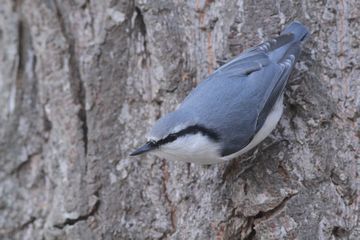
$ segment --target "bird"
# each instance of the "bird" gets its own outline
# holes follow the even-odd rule
[[[245,51],[217,69],[190,92],[177,109],[161,117],[154,125],[146,137],[147,142],[129,155],[134,156],[146,153],[152,153],[161,158],[168,160],[187,162],[203,165],[219,163],[235,158],[251,150],[266,138],[275,128],[283,113],[284,90],[290,75],[300,54],[303,44],[310,34],[308,28],[299,21],[293,21],[277,36]]]

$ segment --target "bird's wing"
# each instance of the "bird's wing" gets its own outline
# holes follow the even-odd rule
[[[276,63],[280,68],[279,74],[274,75],[272,81],[275,85],[269,86],[269,91],[265,94],[262,105],[260,105],[260,112],[257,121],[256,132],[261,128],[266,119],[266,118],[271,111],[276,101],[283,91],[285,87],[290,74],[294,66],[300,52],[300,42],[292,42],[294,39],[294,35],[290,33],[287,33],[274,38],[248,50],[233,60],[217,69],[216,72],[223,72],[228,77],[235,75],[241,76],[242,75],[249,75],[254,72],[261,70],[264,67],[270,67],[269,63]]]
[[[207,122],[216,124],[213,125],[226,137],[223,140],[222,156],[233,154],[248,145],[256,133],[260,114],[263,110],[265,106],[270,105],[269,100],[276,95],[274,90],[278,84],[284,73],[283,69],[277,64],[270,61],[265,65],[258,70],[252,72],[246,76],[236,76],[230,71],[220,72],[212,81],[207,84],[217,88],[219,93],[214,93],[215,89],[211,89],[205,87],[211,94],[213,98],[218,99],[219,104],[213,103],[214,100],[210,99],[208,102],[212,103],[212,107],[208,114],[209,116]]]
[[[241,137],[232,141],[228,141],[221,154],[224,156],[237,152],[247,145],[262,127],[267,117],[271,111],[276,101],[282,94],[285,88],[288,79],[300,52],[300,42],[292,42],[292,36],[287,34],[274,40],[270,40],[245,53],[246,56],[241,56],[236,60],[221,68],[220,71],[224,78],[233,76],[235,72],[238,72],[238,79],[242,75],[246,74],[247,76],[240,78],[244,85],[255,83],[249,89],[257,89],[260,93],[255,99],[248,95],[249,102],[256,110],[250,115],[256,115],[256,119],[243,120],[245,114],[243,113],[239,117],[243,127],[247,130],[242,130]],[[240,133],[236,132],[234,135]]]
[[[281,74],[275,80],[276,84],[271,91],[269,96],[265,100],[261,110],[259,114],[257,122],[256,131],[257,131],[261,128],[267,117],[271,111],[275,103],[284,90],[288,79],[297,59],[300,52],[300,47],[299,43],[293,43],[288,49],[282,59],[278,63],[281,70]]]
[[[238,76],[251,74],[252,72],[259,71],[263,67],[269,64],[272,59],[274,53],[278,53],[274,55],[281,55],[282,59],[287,48],[286,45],[290,44],[294,39],[294,35],[290,33],[291,34],[284,34],[277,37],[264,42],[255,47],[249,49],[232,60],[218,68],[213,74],[217,74],[221,72],[226,73],[228,77],[234,74]],[[274,56],[275,59],[278,56]]]
[[[269,64],[269,59],[266,53],[258,51],[254,51],[250,53],[248,53],[244,56],[240,55],[240,56],[232,60],[226,64],[217,69],[214,73],[215,74],[219,74],[223,73],[227,75],[228,76],[234,75],[239,76],[244,75],[248,75],[253,72],[259,70],[264,66],[268,64]]]
[[[294,40],[294,35],[290,33],[288,34],[283,34],[274,38],[268,40],[256,46],[245,51],[241,56],[246,56],[247,54],[251,54],[252,52],[256,52],[258,51],[267,53],[273,51],[282,47],[290,43]]]
[[[261,127],[272,108],[277,98],[281,95],[296,59],[298,46],[292,46],[292,38],[287,35],[278,38],[274,41],[262,44],[255,48],[242,54],[228,63],[222,66],[194,89],[181,104],[180,108],[189,115],[194,116],[195,122],[214,130],[226,137],[222,140],[223,144],[222,157],[237,152],[247,145]]]

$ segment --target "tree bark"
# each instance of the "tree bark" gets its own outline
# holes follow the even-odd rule
[[[235,0],[156,1],[134,0],[77,0],[71,1],[49,0],[2,0],[0,6],[0,239],[360,239],[359,209],[360,201],[359,152],[360,94],[360,5],[358,0],[298,1],[267,0],[263,1]],[[284,114],[274,133],[254,151],[240,158],[222,164],[203,166],[169,161],[148,156],[131,159],[128,155],[133,148],[145,141],[144,135],[160,116],[174,109],[193,87],[218,67],[218,60],[228,59],[272,36],[276,36],[286,24],[295,19],[300,20],[311,29],[311,35],[286,89]]]

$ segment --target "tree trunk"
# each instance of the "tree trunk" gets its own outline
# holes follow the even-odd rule
[[[360,92],[360,5],[358,0],[298,1],[201,0],[181,1],[109,0],[105,1],[85,0],[64,1],[56,0],[1,0],[0,9],[0,239],[360,239],[359,152]],[[149,156],[131,158],[127,156],[133,148],[145,141],[145,134],[153,123],[162,115],[173,110],[193,87],[219,66],[217,60],[228,59],[271,36],[276,36],[286,24],[295,19],[300,20],[311,29],[311,34],[286,90],[284,115],[273,134],[254,151],[240,158],[222,164],[203,166],[169,161]]]

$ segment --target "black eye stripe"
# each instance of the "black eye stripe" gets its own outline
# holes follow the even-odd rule
[[[215,141],[219,141],[220,140],[220,136],[214,131],[203,126],[199,125],[192,125],[194,126],[190,126],[176,133],[169,134],[168,136],[155,142],[151,142],[153,145],[158,147],[158,146],[171,142],[175,141],[177,138],[188,134],[193,134],[200,133],[207,136],[213,140]]]
[[[203,133],[202,134],[207,136],[216,141],[217,141],[220,139],[218,134],[214,131],[200,125],[192,125],[194,126],[190,126],[182,130],[175,134],[178,136],[181,136],[189,134]]]

